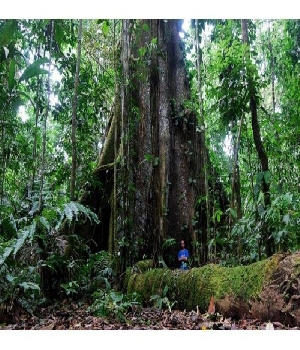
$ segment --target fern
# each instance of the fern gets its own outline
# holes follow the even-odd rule
[[[100,222],[96,214],[90,209],[79,203],[73,202],[71,200],[71,202],[63,204],[62,208],[58,210],[58,213],[60,213],[60,217],[55,228],[57,231],[65,218],[69,221],[75,220],[78,221],[79,215],[83,214],[85,218],[89,219],[92,224],[93,222],[97,224]]]
[[[1,257],[0,258],[0,265],[1,267],[4,263],[7,257],[9,257],[13,249],[13,246],[9,246],[5,248],[3,253]]]
[[[71,203],[68,203],[64,204],[64,210],[62,214],[63,216],[67,216],[65,217],[70,221],[72,221],[73,215],[73,211]]]
[[[5,248],[3,253],[1,253],[0,260],[0,266],[4,263],[9,256],[12,255],[15,257],[18,252],[24,245],[28,238],[29,238],[31,242],[33,238],[36,230],[36,223],[34,220],[30,225],[18,230],[17,235],[18,233],[18,238],[13,239],[5,243],[9,245]]]
[[[58,230],[65,218],[70,221],[74,220],[78,221],[80,215],[90,220],[90,222],[98,224],[100,222],[96,214],[90,209],[79,203],[73,202],[65,203],[62,207],[55,210],[53,209],[60,217],[56,224],[54,223],[51,224],[45,216],[38,216],[33,219],[30,224],[22,228],[17,231],[17,238],[12,239],[4,243],[0,243],[0,266],[3,265],[7,258],[12,255],[15,258],[17,254],[20,250],[27,242],[31,243],[34,238],[37,231],[37,224],[40,223],[49,232],[54,225],[56,230]],[[52,210],[48,209],[47,213],[45,212],[46,215],[50,213],[53,220]],[[27,219],[23,222],[25,223],[29,220]]]
[[[16,241],[14,245],[13,255],[15,256],[20,249],[24,244],[29,234],[29,231],[27,230],[21,230],[20,235],[20,236]]]
[[[76,222],[77,221],[79,212],[79,210],[76,203],[74,202],[70,202],[69,205],[71,207],[74,214],[76,218]]]
[[[40,219],[39,220],[42,225],[49,231],[51,227],[50,224],[47,219],[43,216],[42,216],[38,218]]]

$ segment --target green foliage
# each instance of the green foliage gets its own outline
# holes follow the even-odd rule
[[[62,283],[61,286],[64,290],[67,296],[72,295],[70,296],[75,296],[73,295],[78,293],[78,290],[79,286],[77,282],[78,281],[71,281],[67,283]]]
[[[89,209],[78,203],[70,202],[72,203],[64,203],[60,208],[45,208],[41,215],[33,217],[27,217],[22,220],[14,220],[11,215],[9,223],[7,219],[1,221],[7,224],[1,228],[5,230],[15,228],[15,235],[9,240],[0,240],[0,267],[2,274],[0,274],[0,281],[3,287],[2,298],[3,303],[18,303],[27,310],[32,311],[33,307],[43,300],[43,295],[40,291],[40,279],[37,278],[38,272],[38,267],[45,268],[45,266],[56,273],[64,271],[68,271],[70,280],[61,284],[62,291],[68,296],[74,297],[78,292],[80,285],[73,277],[77,262],[65,260],[62,255],[64,247],[63,239],[57,236],[56,232],[62,225],[62,218],[69,220],[89,219],[93,222],[99,222],[94,213]],[[27,274],[25,266],[30,262],[36,265],[35,274]],[[85,277],[87,282],[91,283],[91,275]],[[31,273],[34,269],[30,268]],[[54,284],[59,281],[53,281]]]
[[[162,245],[162,249],[164,250],[175,245],[176,244],[176,240],[173,238],[166,238],[163,243]]]
[[[92,312],[97,316],[116,318],[121,321],[126,322],[126,313],[130,310],[135,310],[141,306],[141,302],[142,298],[137,293],[133,293],[128,295],[124,294],[121,292],[117,292],[113,290],[108,291],[103,291],[95,292],[94,295],[95,300],[89,309]]]
[[[80,295],[84,295],[86,297],[92,296],[94,292],[100,289],[106,290],[110,290],[114,281],[116,277],[115,272],[115,259],[108,252],[102,251],[97,253],[90,255],[87,261],[77,261],[77,268],[72,275],[72,279],[76,279],[77,282],[80,287],[80,292],[78,291]]]
[[[49,73],[48,70],[41,68],[40,69],[40,65],[47,63],[49,63],[49,60],[46,58],[42,58],[37,60],[36,61],[28,66],[23,73],[19,79],[19,83],[23,81],[26,81],[41,74],[47,74]]]
[[[6,312],[11,312],[14,307],[22,309],[32,314],[39,306],[43,299],[40,291],[39,282],[39,276],[37,268],[32,266],[23,267],[9,266],[5,264],[1,264],[0,269],[1,292],[0,293],[0,322],[7,317]]]
[[[265,224],[270,228],[271,234],[274,238],[278,252],[290,251],[294,251],[298,249],[299,245],[298,231],[297,227],[300,214],[299,198],[298,196],[294,196],[290,193],[285,194],[279,195],[272,200],[271,207],[265,209],[263,205],[259,205],[259,217],[257,220],[257,212],[255,207],[253,207],[253,211],[248,213],[243,218],[236,222],[232,230],[232,235],[229,240],[226,238],[224,243],[222,244],[230,247],[229,251],[237,249],[237,242],[240,241],[241,247],[243,253],[239,260],[226,261],[231,264],[243,263],[244,264],[250,263],[256,261],[265,256],[263,247],[260,247],[263,223]],[[261,256],[258,255],[260,251]]]
[[[0,46],[5,46],[9,45],[10,42],[12,42],[16,34],[18,27],[18,21],[16,20],[8,20],[4,22],[2,21],[1,20],[0,27]]]
[[[93,294],[97,290],[105,291],[99,298],[106,309],[113,314],[125,303],[125,296],[110,294],[116,275],[114,258],[103,252],[91,254],[78,231],[67,238],[88,256],[87,260],[62,259],[67,237],[58,235],[61,227],[87,220],[94,224],[99,224],[98,216],[90,209],[76,202],[68,202],[69,182],[72,152],[70,123],[76,64],[77,20],[45,20],[0,20],[0,262],[3,303],[10,303],[21,295],[29,302],[40,295],[34,285],[40,285],[36,275],[30,275],[26,266],[48,267],[52,272],[61,269],[68,274],[60,284],[61,295],[76,297]],[[277,251],[296,250],[300,245],[297,229],[299,221],[299,173],[300,164],[299,141],[300,137],[299,118],[299,20],[271,20],[249,21],[249,32],[251,60],[246,59],[247,47],[241,41],[240,20],[198,20],[201,42],[203,111],[205,119],[206,143],[209,151],[210,167],[217,174],[208,179],[211,186],[217,179],[230,199],[232,188],[232,154],[223,147],[226,139],[232,147],[237,138],[240,119],[244,118],[241,135],[238,159],[243,217],[237,221],[237,208],[221,208],[217,202],[212,220],[215,232],[197,232],[201,237],[206,235],[208,248],[216,248],[217,257],[223,265],[246,264],[264,257],[264,250],[261,246],[262,227],[267,227],[274,238]],[[77,107],[77,198],[86,191],[85,183],[91,182],[90,175],[95,167],[114,109],[115,83],[121,83],[119,46],[122,21],[102,19],[98,20],[84,20],[84,30]],[[170,100],[170,117],[177,126],[193,130],[189,123],[189,113],[199,114],[199,93],[194,41],[195,20],[190,31],[185,35],[184,56],[191,89],[191,99],[183,101]],[[151,37],[150,26],[131,20],[132,39],[145,31],[150,36],[148,42],[137,48],[132,64],[137,64],[135,78],[127,84],[134,84],[134,79],[146,79],[146,68],[155,54],[164,61],[157,37]],[[256,91],[261,132],[270,161],[268,173],[261,171],[254,145],[249,111],[248,80],[251,75]],[[124,226],[129,227],[132,219],[126,205],[129,196],[135,196],[138,189],[133,179],[129,179],[127,188],[125,182],[118,186],[122,195],[122,208],[128,215],[120,225],[120,238],[118,244],[133,260],[144,241],[138,237],[132,243],[124,232]],[[140,121],[140,112],[133,102],[128,116],[130,132],[124,136],[125,145],[133,138]],[[270,185],[271,206],[266,208],[261,192],[263,180]],[[143,161],[159,168],[160,159],[147,150]],[[161,246],[166,255],[174,247],[175,239],[169,236]],[[43,149],[43,127],[48,109],[45,152],[45,168],[41,161]],[[51,80],[45,79],[48,72],[52,22],[54,31],[51,53]],[[161,306],[168,306],[166,293],[152,298]],[[190,156],[194,146],[187,140],[188,146],[186,156]],[[188,182],[196,188],[198,178],[188,178]],[[201,124],[194,127],[199,134],[205,127]],[[205,195],[198,199],[199,206],[205,203]],[[192,224],[196,231],[200,214]],[[196,241],[198,250],[206,248]],[[229,228],[229,216],[233,221]],[[272,99],[274,90],[275,107]]]
[[[298,234],[298,222],[300,215],[300,200],[299,196],[296,196],[291,193],[286,193],[276,197],[272,202],[271,207],[266,211],[265,216],[269,226],[272,227],[272,235],[278,247],[278,251],[285,251],[289,250],[292,251],[296,250],[299,243]]]
[[[129,294],[127,295],[113,289],[113,284],[116,277],[115,262],[115,258],[105,251],[101,251],[90,255],[87,261],[74,260],[72,263],[72,271],[69,281],[61,284],[62,294],[68,296],[86,298],[92,303],[88,310],[97,316],[112,318],[116,318],[122,321],[126,321],[126,313],[131,310],[137,310],[141,305],[141,297],[136,293]],[[71,264],[69,261],[69,267]]]
[[[89,219],[91,223],[95,223],[97,224],[100,222],[97,216],[93,211],[81,204],[76,202],[72,201],[68,203],[64,203],[62,207],[57,210],[57,211],[60,215],[60,217],[56,225],[55,229],[58,230],[62,223],[64,219],[66,219],[70,222],[74,221],[72,220],[78,221],[80,217],[84,219]]]
[[[15,231],[16,238],[12,238],[10,241],[5,243],[5,248],[0,259],[0,265],[4,263],[7,258],[11,255],[15,258],[20,249],[28,243],[31,244],[37,237],[41,238],[46,236],[40,234],[44,230],[48,233],[54,232],[60,229],[64,219],[67,219],[70,223],[74,220],[78,221],[80,219],[84,220],[87,219],[94,223],[99,223],[99,220],[94,212],[93,212],[88,208],[79,203],[73,202],[65,203],[61,206],[57,208],[48,208],[43,211],[41,215],[36,216],[32,218],[28,217],[23,219],[28,225],[23,225]],[[9,227],[2,226],[2,229],[9,229],[12,227],[16,227],[16,221],[11,217]],[[1,220],[5,223],[8,220]],[[22,224],[22,220],[18,225]]]
[[[172,308],[176,303],[176,301],[171,302],[167,296],[167,293],[169,289],[168,285],[166,285],[163,290],[162,293],[162,295],[156,294],[151,296],[150,298],[150,302],[153,302],[154,306],[158,308],[158,309],[162,309],[166,306],[171,313]]]

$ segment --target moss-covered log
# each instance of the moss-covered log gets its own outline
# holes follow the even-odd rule
[[[277,321],[293,326],[300,323],[300,252],[287,255],[277,254],[265,260],[247,266],[229,267],[223,267],[212,264],[198,268],[193,268],[187,271],[164,269],[150,269],[140,274],[136,269],[132,269],[132,274],[128,280],[127,293],[138,292],[142,296],[145,303],[149,302],[151,295],[159,294],[163,296],[164,287],[168,285],[167,296],[171,303],[176,301],[175,307],[179,309],[196,310],[197,304],[201,313],[206,312],[212,295],[214,296],[216,311],[227,317],[240,318],[248,316],[266,321],[270,320]]]

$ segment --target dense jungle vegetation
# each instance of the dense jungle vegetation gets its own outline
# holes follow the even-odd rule
[[[300,55],[300,20],[254,20],[214,19],[182,21],[168,20],[133,20],[1,19],[0,24],[0,318],[0,323],[15,320],[21,310],[31,313],[54,300],[88,300],[90,313],[106,316],[112,314],[120,319],[142,300],[137,293],[127,294],[123,288],[126,272],[140,260],[152,260],[155,267],[177,268],[176,256],[180,238],[184,237],[192,254],[190,268],[213,263],[222,266],[248,265],[270,257],[276,253],[295,252],[300,249],[299,221],[300,217],[299,167],[300,163],[300,97],[299,93]],[[150,296],[149,302],[164,307],[175,305],[163,294]]]

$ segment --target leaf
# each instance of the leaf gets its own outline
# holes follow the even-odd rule
[[[9,246],[10,247],[6,247],[4,251],[4,253],[0,259],[0,265],[1,265],[5,262],[6,258],[10,255],[13,249],[13,247]]]
[[[149,31],[149,27],[145,22],[142,27],[144,31],[148,32]]]
[[[16,254],[21,248],[24,244],[24,243],[26,240],[29,234],[29,231],[27,230],[21,230],[20,235],[20,236],[16,242],[15,246],[14,247],[13,255],[15,256]]]
[[[116,292],[112,291],[111,293],[110,291],[110,296],[113,301],[117,303],[118,302],[122,301],[123,297],[123,294],[121,293]]]
[[[71,221],[73,217],[73,213],[72,209],[70,205],[70,203],[66,203],[65,205],[64,203],[64,213],[68,220]]]
[[[42,225],[46,227],[48,231],[49,229],[50,231],[50,225],[48,221],[45,217],[41,216],[39,219]]]
[[[215,308],[214,297],[212,294],[210,301],[210,302],[208,309],[208,313],[210,314],[214,314],[215,312]]]
[[[32,282],[21,282],[23,283],[18,284],[26,290],[29,289],[36,290],[40,290],[40,287],[36,284]]]
[[[33,77],[37,76],[41,74],[46,74],[50,73],[46,70],[42,68],[40,68],[40,65],[47,63],[49,63],[49,59],[45,58],[42,58],[37,60],[27,67],[21,76],[19,80],[19,82],[24,81],[22,80],[26,81]]]
[[[32,239],[36,229],[36,222],[34,222],[29,226],[27,227],[27,231],[25,226],[25,229],[21,229],[20,232],[19,238],[17,240],[14,247],[13,255],[15,256],[17,253],[23,246],[28,237],[31,239]]]
[[[229,211],[233,218],[237,218],[237,214],[235,210],[233,208],[229,208]]]
[[[290,218],[289,214],[285,214],[283,217],[282,221],[286,224],[289,224],[290,220]]]
[[[145,160],[151,162],[153,161],[153,155],[149,154],[145,154],[144,157]]]
[[[75,218],[77,221],[78,217],[79,212],[80,213],[84,214],[85,217],[89,219],[91,223],[95,222],[93,223],[99,224],[100,222],[96,214],[90,209],[79,203],[73,202],[68,202],[70,203],[65,203],[63,206],[63,211],[58,211],[61,216],[56,226],[57,230],[60,226],[65,216],[69,221],[71,221]]]
[[[109,21],[105,20],[102,24],[102,31],[105,37],[106,36],[107,36],[109,32]]]
[[[155,157],[153,162],[153,166],[157,166],[159,163],[159,158],[157,157]]]
[[[25,81],[29,80],[29,79],[37,76],[41,74],[48,74],[48,71],[42,68],[38,67],[33,67],[29,66],[24,72],[20,78],[19,81],[20,82],[24,80]]]
[[[7,274],[6,277],[6,278],[11,284],[16,278],[17,277],[10,275],[12,274]]]
[[[76,216],[76,220],[77,219],[79,212],[79,210],[77,204],[74,202],[70,202],[69,204],[71,209],[74,213],[74,215]]]
[[[35,103],[34,102],[28,94],[22,91],[19,91],[19,95],[23,96],[28,100],[30,101],[33,107],[35,107]]]
[[[1,30],[0,33],[0,46],[6,46],[13,40],[15,33],[16,32],[18,28],[18,24],[17,20],[8,20],[4,25]]]
[[[256,177],[256,184],[261,184],[262,180],[264,176],[264,172],[259,172]]]
[[[64,42],[64,31],[63,27],[61,23],[57,22],[55,26],[55,30],[54,34],[55,40],[58,46],[61,47],[61,46]]]

